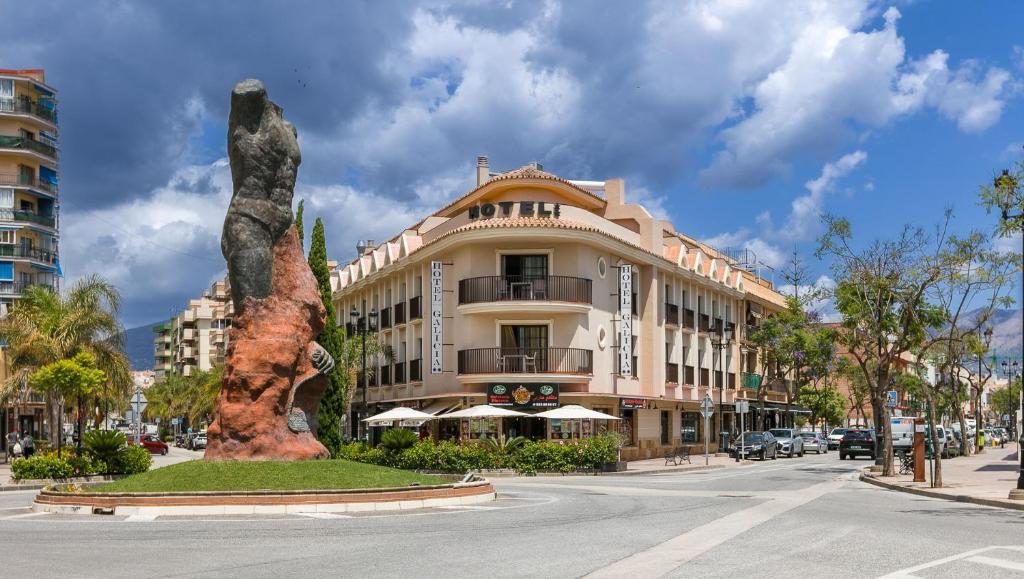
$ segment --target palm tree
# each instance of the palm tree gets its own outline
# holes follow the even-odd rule
[[[120,305],[120,294],[112,284],[95,274],[79,280],[60,293],[41,287],[29,287],[6,317],[0,320],[0,338],[9,345],[8,358],[11,368],[11,374],[0,383],[0,401],[7,403],[23,393],[29,375],[46,364],[70,358],[81,352],[90,353],[95,359],[97,368],[105,372],[110,382],[100,391],[116,400],[126,400],[132,389],[129,363],[123,351],[122,329],[117,319]],[[47,435],[51,445],[59,444],[62,402],[55,393],[47,393],[46,400],[49,427]],[[82,413],[84,401],[78,401]]]

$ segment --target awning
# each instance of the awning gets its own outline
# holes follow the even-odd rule
[[[787,407],[785,403],[769,402],[765,402],[765,411],[787,412]],[[788,407],[788,412],[794,414],[812,414],[811,410],[797,404],[793,404]],[[760,410],[760,405],[755,401],[750,401],[750,408],[752,411],[756,410]]]
[[[432,415],[436,417],[440,414],[446,412],[459,405],[459,400],[437,400],[420,410],[421,412]],[[399,424],[404,427],[420,427],[427,419],[408,419],[403,421]],[[444,419],[444,416],[439,417]]]

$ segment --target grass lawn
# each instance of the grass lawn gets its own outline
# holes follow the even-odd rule
[[[395,487],[404,487],[414,483],[425,485],[445,484],[451,482],[450,478],[421,474],[368,464],[334,459],[328,460],[284,462],[207,461],[195,460],[159,468],[91,489],[95,492],[169,492],[338,489]]]

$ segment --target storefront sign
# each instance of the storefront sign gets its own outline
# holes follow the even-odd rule
[[[421,407],[421,401],[417,400],[412,400],[408,401],[400,401],[397,403],[399,407],[418,409]]]
[[[521,409],[538,408],[555,408],[559,406],[559,384],[515,384],[497,383],[488,385],[487,396],[487,403],[492,406],[501,407],[512,407]]]
[[[634,376],[632,365],[632,265],[621,265],[619,269],[619,307],[620,313],[619,334],[619,373],[624,376]]]
[[[443,264],[439,261],[431,261],[431,268],[430,279],[431,311],[430,315],[431,329],[431,374],[439,374],[443,372],[443,322],[442,301],[443,295],[442,272]]]
[[[642,409],[646,408],[646,400],[642,398],[620,398],[620,409]]]
[[[510,201],[503,201],[495,203],[484,203],[468,208],[468,215],[469,219],[518,216],[525,217],[560,218],[560,203],[522,201],[518,202]]]

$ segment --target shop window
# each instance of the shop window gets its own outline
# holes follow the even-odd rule
[[[670,434],[671,416],[669,411],[661,411],[661,444],[664,446],[670,444]]]
[[[693,412],[682,412],[681,437],[682,443],[696,443],[701,439],[700,432],[701,417],[699,413]]]
[[[635,446],[635,441],[634,430],[636,423],[636,410],[630,409],[623,409],[620,413],[621,420],[619,420],[617,425],[620,435],[623,439],[623,446]]]

